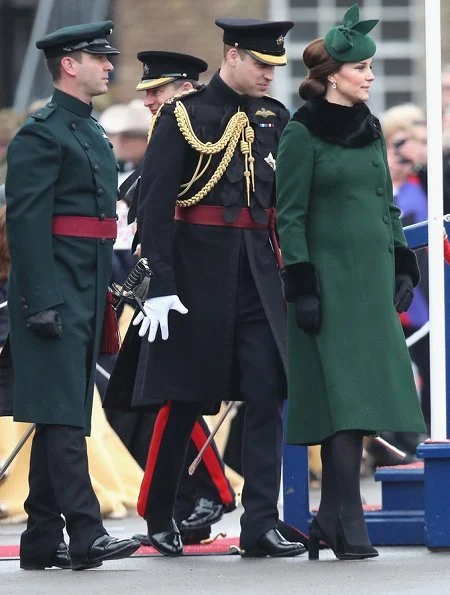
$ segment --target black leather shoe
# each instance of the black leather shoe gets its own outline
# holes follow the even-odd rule
[[[132,539],[138,540],[140,544],[146,546],[151,546],[151,543],[149,538],[147,534],[134,534],[132,537]]]
[[[291,542],[284,539],[280,532],[276,529],[270,529],[259,538],[254,545],[248,548],[243,548],[242,553],[242,557],[263,557],[267,556],[274,557],[291,557],[300,555],[306,552],[306,549],[302,543],[296,542]]]
[[[63,542],[59,544],[59,545],[53,554],[50,560],[46,563],[35,561],[20,559],[20,568],[26,570],[43,570],[46,568],[56,567],[64,569],[71,569],[71,561],[68,548],[66,544]]]
[[[174,557],[179,556],[183,554],[183,545],[180,533],[174,520],[172,518],[167,524],[166,528],[155,533],[151,532],[149,523],[149,529],[148,538],[151,546],[161,553],[167,556]]]
[[[225,508],[223,504],[202,497],[197,500],[194,510],[189,517],[181,522],[180,529],[184,530],[197,529],[201,529],[220,521],[225,511]]]
[[[201,541],[209,538],[211,534],[211,526],[206,527],[201,529],[197,529],[184,531],[180,531],[181,538],[183,545],[196,545],[201,543]],[[151,542],[147,534],[136,534],[131,536],[145,546],[152,546]]]
[[[211,532],[211,525],[200,529],[184,530],[180,531],[181,535],[181,539],[184,545],[196,545],[201,544],[202,541],[210,538]]]
[[[141,544],[136,539],[118,539],[106,534],[99,537],[93,542],[86,556],[71,556],[71,566],[72,570],[80,570],[98,567],[106,560],[113,560],[126,558],[130,556],[139,549]]]
[[[277,527],[278,530],[284,539],[291,542],[298,542],[304,545],[307,550],[308,548],[308,536],[306,535],[294,526],[287,523],[282,520],[278,520]]]

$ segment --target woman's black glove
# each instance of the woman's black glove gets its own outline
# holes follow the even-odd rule
[[[281,276],[283,284],[285,297],[286,301],[294,304],[295,308],[295,317],[297,326],[306,333],[311,334],[319,333],[321,322],[320,291],[316,271],[314,265],[309,262],[299,262],[294,264],[286,266],[281,272]]]
[[[412,302],[414,295],[412,278],[406,274],[398,274],[395,278],[395,293],[394,302],[396,309],[398,313],[404,312],[408,310]]]
[[[53,338],[62,337],[63,327],[60,314],[56,310],[50,309],[48,310],[44,310],[28,317],[26,324],[29,329],[38,335],[49,338]]]
[[[297,298],[295,301],[295,311],[296,323],[298,327],[308,334],[314,334],[319,332],[321,324],[321,319],[320,298],[314,295],[305,295]]]

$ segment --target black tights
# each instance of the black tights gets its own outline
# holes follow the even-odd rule
[[[333,545],[336,543],[336,529],[339,518],[341,522],[345,538],[351,545],[364,545],[369,543],[367,528],[364,517],[360,491],[360,471],[363,443],[363,432],[355,430],[340,431],[324,441],[321,446],[322,472],[322,485],[320,505],[317,518],[320,525],[330,539]]]

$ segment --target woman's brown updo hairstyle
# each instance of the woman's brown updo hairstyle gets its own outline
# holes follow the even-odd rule
[[[331,75],[339,71],[342,66],[342,62],[335,61],[327,51],[325,47],[323,38],[318,38],[308,44],[303,53],[303,61],[308,70],[308,76],[301,84],[299,88],[300,97],[305,100],[309,100],[324,95],[326,91],[328,78]]]

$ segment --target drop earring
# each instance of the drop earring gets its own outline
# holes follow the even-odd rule
[[[332,83],[332,88],[335,89],[337,88],[336,82],[334,80]]]

